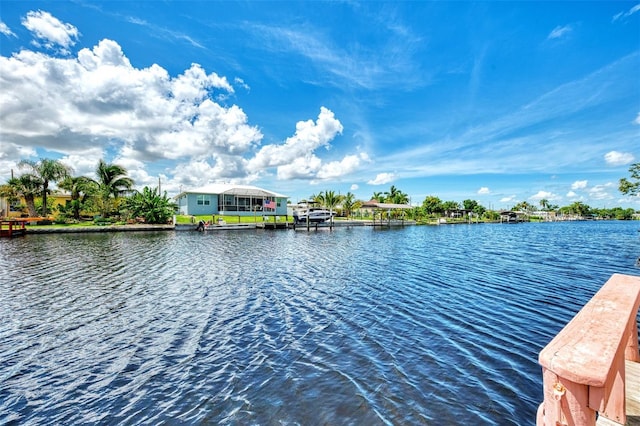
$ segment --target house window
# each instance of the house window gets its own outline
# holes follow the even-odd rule
[[[210,205],[210,196],[208,195],[197,195],[197,205]]]

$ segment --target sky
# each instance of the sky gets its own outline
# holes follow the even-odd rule
[[[640,161],[640,1],[497,2],[429,1],[374,2],[206,1],[0,1],[0,182],[6,182],[21,160],[57,159],[73,168],[73,175],[93,177],[99,159],[125,167],[138,188],[158,186],[170,196],[214,182],[250,184],[288,195],[294,203],[323,191],[352,192],[357,199],[369,200],[375,192],[389,191],[392,185],[408,195],[415,206],[432,194],[445,201],[475,200],[489,209],[507,209],[524,200],[537,206],[542,198],[560,207],[579,201],[595,208],[630,207],[640,210],[640,197],[624,197],[618,190],[618,179],[629,176],[629,165]]]

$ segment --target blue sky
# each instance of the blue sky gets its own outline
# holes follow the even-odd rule
[[[620,1],[556,2],[202,2],[182,1],[38,2],[1,0],[0,11],[0,180],[5,181],[21,159],[57,158],[73,167],[75,174],[91,176],[100,157],[125,166],[139,187],[157,185],[158,177],[170,195],[211,182],[248,183],[289,195],[293,203],[321,191],[352,192],[361,200],[395,185],[419,205],[430,194],[452,202],[471,198],[492,209],[508,208],[523,200],[537,205],[542,197],[562,207],[578,200],[595,207],[640,207],[640,197],[622,197],[617,188],[619,178],[628,177],[629,165],[640,160],[640,3]]]

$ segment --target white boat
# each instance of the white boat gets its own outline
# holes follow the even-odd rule
[[[309,209],[295,210],[294,209],[293,216],[295,223],[307,223],[307,217],[309,222],[312,223],[324,222],[328,220],[332,217],[336,216],[336,212],[333,212],[329,210],[318,208],[307,208]]]

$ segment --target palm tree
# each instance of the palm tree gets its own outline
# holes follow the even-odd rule
[[[35,205],[35,198],[40,192],[42,185],[42,181],[37,176],[30,174],[23,174],[21,176],[9,179],[6,185],[2,185],[0,189],[0,195],[7,198],[15,200],[15,199],[24,198],[28,210],[29,216],[33,217],[38,216]]]
[[[81,207],[86,201],[89,195],[97,190],[97,184],[94,180],[84,176],[74,177],[68,176],[59,183],[59,187],[70,192],[71,196],[71,205],[74,219],[79,220],[80,218],[80,211]]]
[[[102,203],[102,215],[107,216],[110,211],[110,201],[112,197],[115,200],[127,191],[132,189],[134,182],[131,178],[127,177],[127,172],[125,168],[116,164],[107,164],[102,158],[99,162],[96,170],[99,196]]]
[[[333,224],[333,211],[338,204],[342,201],[342,196],[337,194],[333,191],[325,191],[323,195],[323,201],[324,201],[323,205],[329,209],[331,214],[331,224]]]
[[[321,206],[324,205],[325,200],[324,199],[324,194],[321,190],[321,192],[317,194],[312,194],[309,198],[309,200],[313,203],[315,203],[321,205]]]
[[[47,216],[47,195],[49,191],[49,183],[59,181],[68,176],[72,169],[57,160],[47,159],[40,159],[40,161],[36,162],[24,160],[19,163],[19,167],[25,167],[29,168],[32,175],[37,177],[41,180],[42,198],[42,215],[43,217]]]
[[[343,209],[348,219],[352,212],[357,209],[361,207],[361,202],[355,200],[355,196],[352,192],[347,192],[343,197],[342,203]]]
[[[548,210],[549,206],[550,205],[548,200],[546,199],[541,199],[539,202],[539,204],[541,207],[543,211],[544,211]]]
[[[377,202],[382,203],[385,201],[385,197],[383,193],[381,192],[374,192],[372,196],[372,199],[375,199]]]

